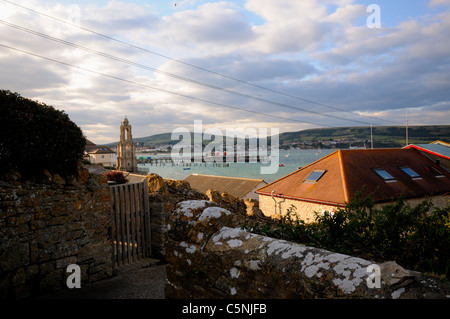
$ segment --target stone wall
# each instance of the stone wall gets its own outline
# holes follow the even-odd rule
[[[52,175],[47,170],[39,180],[22,182],[19,173],[12,173],[0,182],[0,298],[14,298],[35,297],[40,294],[66,288],[67,268],[68,264],[76,264],[81,267],[81,283],[96,281],[112,275],[111,260],[112,248],[109,236],[110,226],[110,190],[104,175],[90,174],[86,168],[80,168],[77,176],[65,180],[58,175]]]
[[[315,212],[321,213],[325,211],[334,211],[338,208],[335,206],[328,205],[310,202],[294,200],[290,199],[282,198],[274,196],[273,199],[271,196],[259,195],[259,206],[264,215],[270,217],[274,218],[278,218],[286,214],[287,210],[293,205],[296,209],[297,217],[307,222],[313,222],[316,217]]]
[[[199,192],[199,191],[191,189],[188,182],[175,180],[165,179],[158,175],[153,173],[151,173],[145,177],[148,184],[151,221],[151,236],[152,254],[156,257],[163,259],[165,254],[165,249],[167,241],[167,226],[170,214],[173,210],[178,202],[189,199],[206,199],[206,195]]]
[[[167,226],[171,215],[177,204],[177,203],[188,200],[207,200],[227,208],[235,213],[235,221],[237,217],[244,223],[246,216],[252,216],[252,220],[259,220],[265,223],[270,219],[265,219],[260,211],[259,212],[257,201],[249,199],[245,202],[226,193],[222,193],[212,190],[208,190],[205,194],[191,188],[188,182],[184,181],[165,179],[156,174],[152,173],[145,177],[148,184],[151,219],[151,228],[152,250],[153,256],[164,259],[168,237],[168,233]]]
[[[444,298],[450,297],[450,287],[448,283],[424,276],[418,273],[411,273],[415,281],[403,287],[395,287],[380,279],[380,288],[369,288],[368,281],[373,274],[368,268],[373,262],[363,259],[253,234],[236,227],[235,213],[206,200],[192,200],[178,203],[169,220],[168,229],[168,242],[166,247],[167,275],[165,294],[166,298],[232,298],[259,299],[270,298],[274,299],[289,298]]]

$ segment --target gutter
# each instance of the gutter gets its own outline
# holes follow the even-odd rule
[[[275,216],[276,214],[276,200],[274,198],[274,190],[271,191],[271,196],[274,202],[274,211],[275,209],[274,214]]]
[[[302,198],[291,196],[279,194],[275,194],[273,190],[271,193],[259,192],[255,192],[259,195],[271,196],[271,197],[274,201],[275,202],[276,201],[274,197],[288,199],[313,203],[340,207],[344,207],[347,205],[344,203],[340,203],[324,201],[316,200],[312,199]]]
[[[274,197],[294,200],[312,203],[321,204],[339,207],[346,207],[346,203],[340,203],[310,199],[291,196],[280,194],[275,194],[273,190],[271,193],[256,192],[258,195],[271,196],[275,203]],[[418,195],[405,197],[405,200],[414,199],[422,199],[424,200],[430,197],[439,196],[445,197],[450,196],[450,192],[443,193],[439,193],[424,195]],[[389,203],[395,202],[395,198],[390,199],[386,199],[382,200],[374,201],[374,204],[378,204]]]

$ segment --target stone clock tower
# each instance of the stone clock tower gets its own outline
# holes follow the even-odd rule
[[[135,152],[136,147],[132,140],[132,129],[126,116],[125,117],[120,128],[120,140],[117,146],[117,169],[123,171],[134,172],[138,172],[137,165],[137,161],[136,157]]]

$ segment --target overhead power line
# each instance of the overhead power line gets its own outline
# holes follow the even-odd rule
[[[106,77],[139,86],[163,92],[198,101],[218,106],[223,107],[229,108],[254,114],[290,121],[321,126],[326,127],[334,127],[327,125],[311,122],[294,119],[261,112],[257,111],[249,110],[221,103],[211,101],[171,91],[164,89],[158,88],[153,86],[122,78],[108,74],[96,71],[64,62],[51,58],[40,55],[17,48],[7,45],[0,43],[0,47],[2,47],[26,54],[32,56],[63,65],[80,70],[88,72]]]
[[[202,82],[181,76],[164,71],[141,64],[121,58],[99,51],[86,47],[61,39],[49,35],[1,20],[0,19],[0,24],[31,34],[78,49],[104,57],[123,63],[143,69],[149,70],[158,73],[174,78],[178,79],[198,85],[222,91],[231,94],[246,98],[255,100],[269,104],[275,105],[292,109],[308,113],[351,122],[363,124],[370,124],[370,123],[337,116],[315,111],[309,110],[270,100],[263,98],[257,97],[247,94],[238,92]]]
[[[402,125],[402,123],[371,116],[361,114],[325,104],[308,99],[303,98],[259,85],[227,75],[211,70],[174,58],[168,56],[130,43],[104,34],[81,26],[50,15],[33,9],[13,2],[8,0],[3,0],[3,1],[21,8],[57,21],[80,29],[115,42],[140,50],[166,59],[203,71],[247,85],[281,95],[312,104],[325,107],[344,112],[354,114],[358,116],[369,118]],[[369,124],[367,122],[363,122],[359,121],[359,123]],[[321,114],[323,113],[315,112]]]

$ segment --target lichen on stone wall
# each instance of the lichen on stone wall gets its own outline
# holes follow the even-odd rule
[[[433,289],[429,287],[430,279],[423,279],[401,289],[394,289],[381,280],[379,288],[370,288],[367,282],[372,274],[367,268],[374,262],[367,260],[269,237],[253,234],[234,225],[233,211],[217,207],[214,203],[206,201],[179,203],[169,220],[169,239],[166,254],[167,270],[166,298],[404,298],[445,297],[450,295],[449,284],[436,285]]]

